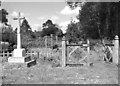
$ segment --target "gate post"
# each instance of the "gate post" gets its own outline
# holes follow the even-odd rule
[[[58,36],[56,36],[56,45],[58,42]]]
[[[37,54],[39,60],[39,56],[40,56],[38,51]]]
[[[3,57],[5,57],[5,51],[3,51]]]
[[[7,57],[9,57],[9,52],[7,50]]]
[[[65,35],[62,39],[62,63],[61,61],[62,67],[64,67],[66,66],[66,42]]]
[[[119,56],[119,38],[116,34],[115,38],[113,51],[113,63],[117,64],[118,66]]]
[[[47,36],[45,36],[45,48],[47,48]]]
[[[90,52],[90,43],[88,39],[87,40],[87,65],[89,66],[90,61],[89,63],[90,59],[90,54],[89,56]]]
[[[50,35],[51,41],[51,47],[53,47],[53,34]]]

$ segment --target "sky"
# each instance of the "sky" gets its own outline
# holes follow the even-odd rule
[[[51,2],[45,1],[47,2],[2,2],[2,8],[6,9],[9,14],[8,17],[7,15],[9,21],[7,22],[12,25],[14,29],[17,27],[18,27],[18,21],[14,20],[13,19],[13,18],[18,16],[18,12],[21,12],[21,17],[25,17],[28,21],[29,25],[31,26],[33,31],[36,30],[40,30],[38,31],[42,30],[42,27],[41,27],[44,22],[45,22],[49,19],[51,19],[53,22],[54,23],[59,25],[63,31],[64,32],[66,31],[67,27],[67,26],[70,22],[72,18],[77,22],[78,22],[77,18],[75,17],[78,15],[80,8],[80,7],[75,8],[77,9],[71,10],[69,7],[66,2],[62,1],[64,2]]]

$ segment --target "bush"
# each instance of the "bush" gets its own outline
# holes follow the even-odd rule
[[[77,23],[71,22],[72,23],[68,25],[68,28],[66,32],[66,37],[70,44],[71,43],[75,43],[79,42],[80,38],[82,37],[81,34],[80,29],[79,31]]]
[[[47,64],[52,66],[50,67],[56,67],[60,66],[60,58],[59,57],[55,57],[53,56],[49,57],[43,56],[45,57],[41,58],[42,64]]]

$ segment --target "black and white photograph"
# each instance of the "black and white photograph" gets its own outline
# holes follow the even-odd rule
[[[14,86],[21,85],[19,86],[34,85],[40,85],[38,86],[45,85],[43,86],[50,85],[76,85],[80,86],[85,85],[91,86],[98,85],[103,86],[101,85],[108,86],[118,86],[120,80],[119,76],[120,76],[119,69],[120,65],[119,61],[120,61],[120,6],[120,0],[0,0],[0,86]]]

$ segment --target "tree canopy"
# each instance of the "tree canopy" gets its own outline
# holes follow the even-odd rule
[[[2,41],[12,43],[14,43],[15,45],[16,41],[16,35],[13,30],[12,26],[7,24],[8,20],[6,16],[8,15],[8,13],[5,9],[1,9],[0,12],[0,19],[2,26],[0,29],[0,36],[1,34],[0,38],[1,36],[0,41]]]
[[[25,19],[24,19],[21,25],[21,33],[26,33],[30,31],[32,31],[30,26],[27,20]]]
[[[42,38],[44,36],[50,36],[50,34],[61,36],[63,34],[61,28],[60,30],[57,24],[53,24],[52,20],[50,20],[48,19],[44,24],[43,22],[43,26],[42,24],[43,29],[41,33]]]
[[[1,9],[0,12],[0,20],[1,22],[6,24],[8,21],[7,17],[5,17],[9,14],[8,13],[5,9]]]
[[[69,2],[69,0],[67,4],[71,7],[69,8],[74,9],[78,6],[81,6],[81,10],[79,12],[78,18],[80,22],[79,22],[81,26],[79,26],[81,30],[85,36],[87,39],[87,37],[92,38],[102,38],[100,39],[104,38],[114,39],[112,38],[114,38],[116,34],[120,36],[120,31],[118,31],[118,29],[120,26],[120,19],[117,17],[120,16],[120,2],[87,2],[81,5],[80,4],[82,3],[78,2],[74,3],[75,2]],[[77,4],[80,3],[79,5]]]
[[[66,37],[69,42],[73,42],[76,43],[80,40],[81,36],[82,38],[81,33],[78,27],[78,23],[72,22],[71,20],[71,22],[68,26],[68,28],[66,32]]]

